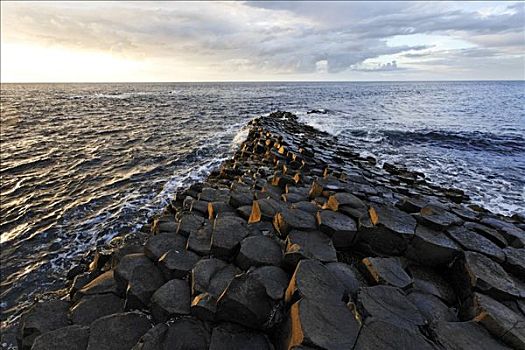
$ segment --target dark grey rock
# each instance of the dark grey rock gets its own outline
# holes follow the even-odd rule
[[[71,300],[78,300],[76,299],[75,298],[75,293],[79,290],[85,286],[95,278],[99,275],[95,272],[85,272],[75,276],[68,292],[69,295]]]
[[[292,204],[292,208],[297,209],[314,214],[316,214],[319,209],[319,208],[315,203],[307,201],[301,201]]]
[[[132,349],[133,350],[158,350],[163,349],[163,345],[166,333],[168,328],[167,324],[162,323],[155,326],[146,332]]]
[[[108,293],[117,293],[117,287],[116,282],[114,278],[114,270],[109,270],[96,278],[87,284],[83,287],[76,293],[75,293],[73,301],[79,300],[82,296],[86,295],[90,295]]]
[[[83,325],[87,326],[97,319],[104,316],[116,313],[120,313],[124,311],[124,300],[111,293],[103,294],[86,295],[72,307],[70,313],[71,321],[75,324]]]
[[[473,299],[472,316],[476,322],[484,326],[495,338],[500,339],[509,346],[516,349],[525,349],[525,318],[517,314],[506,306],[487,296],[476,292]]]
[[[468,322],[449,322],[441,321],[436,323],[432,327],[432,331],[436,340],[446,350],[468,349],[485,350],[508,350],[510,349],[496,340],[481,326],[472,321]]]
[[[418,220],[426,225],[436,229],[441,230],[445,229],[453,225],[460,225],[463,221],[458,217],[454,214],[447,211],[439,207],[433,205],[429,205],[421,209],[419,213]]]
[[[340,301],[331,302],[319,300],[311,300],[306,298],[298,301],[291,306],[289,319],[285,324],[284,336],[282,340],[283,348],[292,349],[296,347],[307,346],[330,350],[334,349],[352,349],[353,346],[358,336],[360,326],[345,303]]]
[[[503,250],[506,258],[504,263],[505,269],[519,277],[525,279],[525,248],[518,248],[508,247]]]
[[[287,289],[285,297],[285,302],[292,302],[301,298],[306,298],[312,300],[326,300],[335,302],[344,300],[346,290],[343,284],[332,274],[328,268],[318,261],[314,260],[306,259],[300,261],[297,266]]]
[[[249,190],[245,189],[245,190],[236,189],[231,191],[230,195],[230,199],[229,203],[232,207],[237,208],[244,206],[251,206],[251,205],[253,201],[254,197],[253,193]]]
[[[206,323],[191,317],[184,317],[174,321],[169,327],[165,334],[163,350],[206,350],[209,348],[210,340],[210,330]]]
[[[220,201],[229,202],[230,191],[227,189],[216,189],[208,187],[204,187],[202,191],[198,197],[199,200],[208,201],[206,202]]]
[[[31,349],[34,350],[73,350],[86,349],[88,344],[89,332],[89,327],[73,325],[54,330],[41,335],[36,338]]]
[[[252,266],[259,267],[257,266],[271,265],[280,266],[283,258],[283,253],[279,244],[271,238],[264,236],[251,236],[253,237],[248,237],[242,240],[241,247],[236,259],[237,265],[243,269],[246,270]]]
[[[377,254],[398,255],[402,255],[407,249],[409,240],[413,238],[416,226],[416,220],[411,216],[394,207],[382,205],[375,205],[369,208],[369,216],[360,218],[359,225],[358,240],[364,243],[370,252]]]
[[[244,220],[238,217],[228,216],[220,217],[214,221],[214,225],[212,234],[211,253],[217,257],[230,258],[239,244],[249,233]]]
[[[157,269],[150,259],[143,254],[139,253],[130,254],[123,257],[117,266],[114,271],[114,278],[116,282],[117,286],[117,290],[120,294],[124,293],[127,289],[129,281],[133,279],[133,275],[139,275],[134,273],[135,269],[141,266],[152,271],[158,270]]]
[[[208,220],[199,215],[192,213],[183,213],[180,219],[177,230],[177,234],[181,235],[187,238],[191,232],[197,230],[201,227],[205,225],[209,224]]]
[[[210,342],[209,350],[274,350],[273,346],[266,335],[263,333],[253,331],[232,323],[222,323],[213,329]]]
[[[330,238],[323,233],[318,231],[303,231],[293,230],[288,236],[286,242],[287,244],[284,259],[286,264],[294,268],[301,259],[315,259],[324,262],[336,262],[337,260],[336,251]]]
[[[496,261],[503,262],[505,259],[505,255],[501,249],[496,245],[492,242],[486,238],[474,232],[469,230],[464,227],[456,227],[448,230],[449,235],[457,242],[466,250],[468,250],[484,254],[496,260]]]
[[[345,288],[345,294],[349,294],[355,296],[358,290],[361,286],[360,282],[356,276],[356,272],[350,265],[340,262],[333,262],[325,265],[328,270],[334,275]]]
[[[378,320],[382,320],[386,322],[394,324],[409,331],[418,333],[418,326],[425,325],[425,319],[416,306],[398,289],[394,287],[378,285],[377,286],[361,288],[358,293],[357,304],[360,311],[367,317],[373,317]]]
[[[339,210],[339,208],[343,206],[357,209],[360,208],[366,208],[366,206],[362,200],[355,196],[349,193],[345,192],[340,192],[334,194],[329,197],[327,203],[325,204],[325,208],[335,211]]]
[[[204,321],[208,321],[212,322],[215,321],[215,317],[217,309],[217,299],[208,293],[203,293],[196,296],[193,300],[191,304],[191,314],[199,319]]]
[[[465,252],[465,258],[456,260],[453,269],[453,276],[457,285],[457,290],[461,298],[464,299],[472,295],[474,290],[482,292],[491,296],[499,300],[511,300],[520,297],[520,292],[514,281],[504,270],[501,266],[489,258],[481,254],[473,252]]]
[[[418,225],[416,229],[414,238],[411,241],[406,252],[407,257],[421,264],[432,266],[439,266],[449,264],[457,256],[461,253],[462,249],[443,232],[437,231],[422,225]]]
[[[125,310],[140,309],[144,308],[149,304],[151,296],[158,288],[164,284],[165,280],[160,271],[156,266],[151,264],[152,265],[139,265],[134,269],[132,277],[128,282],[128,286],[126,292]]]
[[[500,248],[504,248],[509,244],[506,240],[503,235],[502,235],[496,230],[487,226],[480,224],[476,222],[465,222],[464,227],[481,235],[495,244]]]
[[[485,218],[481,220],[482,224],[488,225],[498,230],[505,238],[509,244],[511,246],[515,248],[525,248],[525,231],[515,225],[511,223],[500,220],[493,218]]]
[[[212,229],[211,225],[206,225],[196,230],[191,232],[188,238],[187,245],[187,249],[192,251],[200,255],[209,255],[211,247]]]
[[[414,281],[414,290],[433,295],[439,298],[449,305],[455,304],[457,302],[457,298],[451,283],[435,270],[431,268],[414,265],[409,265],[408,270]]]
[[[253,274],[245,273],[236,276],[230,283],[224,293],[218,298],[217,307],[217,319],[219,320],[237,323],[255,329],[264,329],[268,327],[274,305],[274,301],[268,297],[265,287],[262,284]]]
[[[170,233],[161,233],[153,236],[149,238],[144,247],[144,251],[145,255],[154,261],[156,261],[169,250],[173,249],[176,250],[183,250],[186,246],[186,238],[181,235]]]
[[[394,350],[398,349],[409,350],[432,350],[437,348],[427,340],[419,333],[414,333],[407,330],[394,324],[380,320],[376,320],[372,318],[367,320],[366,322],[362,327],[360,333],[354,348],[356,350],[367,350],[390,349]]]
[[[264,266],[256,269],[250,272],[264,287],[267,295],[271,298],[275,300],[279,300],[283,298],[289,283],[289,279],[287,273],[279,267],[275,266]]]
[[[242,272],[238,268],[223,261],[215,258],[205,258],[207,259],[202,259],[197,263],[192,271],[192,294],[202,293],[206,292],[217,298],[222,294],[234,276]]]
[[[404,270],[399,259],[395,257],[390,258],[371,257],[362,259],[362,264],[363,270],[370,281],[374,284],[385,284],[404,289],[410,287],[412,283],[412,279]]]
[[[209,203],[208,204],[208,216],[209,220],[213,220],[219,217],[230,216],[236,216],[236,209],[225,202],[211,202]]]
[[[89,340],[87,350],[128,350],[132,348],[147,331],[151,328],[151,324],[145,315],[132,312],[109,315],[98,319],[91,324]]]
[[[410,301],[417,307],[425,319],[429,324],[434,322],[441,321],[458,321],[455,312],[446,305],[437,297],[433,295],[420,292],[414,291],[407,296]]]
[[[186,315],[190,314],[191,293],[189,284],[187,280],[172,279],[163,285],[157,290],[155,292],[151,298],[150,311],[152,315],[157,322],[164,322],[174,315]]]
[[[400,200],[397,205],[400,209],[406,212],[411,213],[416,213],[429,204],[429,199],[427,198],[417,196],[415,197],[405,197]]]
[[[317,220],[320,230],[332,238],[335,249],[344,249],[352,246],[356,235],[357,229],[355,221],[349,217],[343,214],[329,210],[322,210],[317,213]]]
[[[160,258],[158,263],[161,270],[167,280],[175,278],[183,278],[188,275],[200,258],[197,254],[191,251],[183,250],[170,250]]]
[[[302,231],[316,230],[317,229],[315,217],[311,213],[298,209],[289,209],[285,208],[280,211],[275,215],[273,223],[276,229],[282,237],[286,237],[290,231],[295,230],[304,230]]]
[[[272,198],[263,198],[258,200],[253,201],[252,206],[252,210],[249,222],[257,222],[263,220],[272,220],[277,212],[281,210],[286,207],[286,204],[280,201],[276,200]]]
[[[68,326],[68,307],[69,305],[67,301],[57,300],[48,300],[35,303],[27,312],[25,312],[21,317],[17,337],[18,348],[22,350],[30,349],[37,337],[45,333],[64,327]]]

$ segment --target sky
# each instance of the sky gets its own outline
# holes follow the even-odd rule
[[[525,80],[525,2],[326,2],[280,2],[124,2],[50,2],[1,1],[1,82],[166,82],[189,81],[298,81],[469,80]]]

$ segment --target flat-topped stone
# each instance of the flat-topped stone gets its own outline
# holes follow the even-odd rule
[[[181,235],[170,233],[161,233],[150,237],[147,241],[144,247],[144,251],[145,255],[154,261],[156,261],[169,250],[173,249],[176,250],[181,250],[185,249],[186,245],[186,238]]]
[[[89,326],[94,320],[107,315],[124,312],[124,300],[111,293],[87,295],[71,307],[70,314],[71,321],[75,324]]]
[[[460,225],[463,221],[458,217],[454,214],[439,207],[433,205],[429,205],[422,208],[419,213],[418,220],[426,225],[436,229],[441,230],[445,229],[453,225]]]
[[[464,227],[455,227],[448,230],[448,234],[460,245],[466,250],[477,252],[485,255],[499,262],[503,262],[505,259],[505,255],[503,251],[494,243],[483,236],[471,231]]]
[[[192,293],[193,295],[206,292],[217,298],[222,294],[235,275],[241,272],[236,266],[227,263],[219,259],[213,258],[205,258],[198,261],[192,271]]]
[[[302,231],[316,230],[317,229],[315,217],[311,213],[298,209],[292,209],[284,208],[275,215],[273,223],[276,230],[280,233],[281,237],[286,237],[289,232],[293,230],[304,230]]]
[[[468,349],[491,350],[510,350],[510,349],[495,339],[481,326],[472,321],[466,322],[452,322],[440,321],[432,325],[431,329],[437,342],[446,350]]]
[[[429,325],[430,324],[439,321],[458,321],[455,310],[451,309],[446,305],[437,297],[433,295],[417,291],[412,291],[407,297],[418,309],[423,316]]]
[[[345,294],[355,296],[357,293],[358,289],[362,286],[362,282],[360,282],[356,275],[357,271],[347,264],[342,262],[334,262],[328,263],[325,266],[339,281],[345,288]]]
[[[218,217],[214,222],[211,244],[211,252],[213,255],[227,259],[231,258],[235,250],[243,239],[248,236],[249,232],[246,226],[246,222],[241,218],[232,216]]]
[[[184,317],[176,319],[173,323],[171,323],[165,333],[162,343],[162,350],[180,349],[181,350],[205,350],[209,349],[210,342],[211,330],[208,324],[192,317]]]
[[[41,335],[36,338],[31,349],[34,350],[70,350],[87,349],[90,327],[76,325],[72,325],[48,332]]]
[[[98,319],[91,324],[90,328],[90,332],[87,350],[130,350],[151,327],[151,323],[145,315],[133,312],[127,313],[120,313],[107,316]]]
[[[506,260],[505,258],[504,266],[506,270],[510,272],[523,279],[525,279],[525,248],[518,248],[508,247],[503,250]]]
[[[421,264],[432,266],[439,266],[449,264],[457,256],[462,252],[461,247],[451,239],[443,232],[438,231],[422,225],[418,225],[415,232],[414,238],[410,242],[406,254],[407,257]]]
[[[493,218],[482,218],[481,223],[492,227],[498,230],[506,239],[510,246],[517,248],[525,248],[525,231],[522,229],[511,223]]]
[[[222,323],[215,327],[212,331],[209,350],[242,350],[246,349],[255,350],[273,350],[274,348],[267,336],[263,333],[254,331],[232,323]]]
[[[263,266],[251,271],[254,278],[258,280],[264,286],[267,295],[271,298],[275,300],[279,300],[283,298],[289,283],[289,279],[288,275],[285,271],[280,268],[276,266]]]
[[[439,298],[449,305],[453,305],[457,302],[457,298],[451,283],[437,271],[431,268],[413,265],[411,265],[407,268],[414,281],[414,290],[433,295]]]
[[[357,305],[366,318],[370,317],[394,324],[409,331],[417,333],[418,327],[424,325],[426,321],[416,306],[397,288],[389,286],[378,285],[377,286],[361,288],[358,293],[357,300]]]
[[[324,207],[331,210],[336,211],[341,207],[362,208],[366,207],[363,201],[357,197],[349,193],[345,192],[339,192],[334,194],[329,197],[327,202]]]
[[[520,292],[514,281],[499,264],[487,257],[481,254],[473,252],[465,252],[465,258],[457,260],[454,265],[454,271],[453,275],[458,286],[458,291],[463,299],[469,297],[476,290],[494,297],[499,300],[511,300],[520,297]]]
[[[316,219],[320,230],[332,238],[335,249],[344,249],[352,246],[357,232],[356,222],[346,215],[329,210],[322,210],[317,213]]]
[[[183,213],[180,219],[177,230],[177,234],[182,235],[187,238],[191,232],[197,230],[202,226],[209,223],[206,218],[196,214],[192,213]]]
[[[287,244],[284,259],[285,263],[289,266],[295,267],[299,260],[304,259],[315,259],[324,262],[336,262],[337,260],[336,251],[330,238],[323,233],[318,231],[303,231],[293,230],[288,236],[286,242]]]
[[[370,257],[369,258],[365,258],[361,261],[363,270],[370,281],[374,284],[385,284],[404,289],[408,288],[413,283],[412,279],[404,270],[399,259],[395,257],[390,258]]]
[[[203,226],[196,230],[191,232],[187,240],[186,249],[190,250],[200,255],[208,255],[211,249],[212,229],[211,225]]]
[[[243,269],[246,270],[252,266],[259,267],[257,266],[271,265],[280,266],[283,258],[283,253],[279,244],[272,238],[264,236],[252,236],[242,240],[240,250],[236,258],[237,265]]]
[[[215,321],[216,314],[217,308],[217,299],[208,293],[203,293],[194,297],[192,301],[190,311],[192,315],[203,321],[208,321],[212,322]]]
[[[193,268],[200,258],[197,254],[191,251],[185,250],[169,250],[159,259],[158,263],[164,275],[167,280],[175,278],[182,278],[186,277]]]
[[[173,315],[188,315],[190,312],[191,293],[189,284],[187,280],[172,279],[157,289],[151,298],[150,310],[153,317],[157,322],[165,322]]]

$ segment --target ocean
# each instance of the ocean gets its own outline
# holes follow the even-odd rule
[[[423,172],[436,184],[463,189],[475,203],[500,214],[525,213],[525,81],[473,82],[252,83],[74,84],[2,84],[1,91],[0,213],[1,251],[1,318],[4,325],[12,323],[37,294],[62,288],[65,284],[65,272],[88,251],[109,242],[115,236],[136,231],[172,198],[177,189],[202,179],[232,153],[246,135],[246,123],[253,118],[279,109],[296,113],[302,122],[337,136],[338,142],[377,159],[377,167],[387,162],[405,165],[410,169]]]

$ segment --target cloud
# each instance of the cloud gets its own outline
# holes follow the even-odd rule
[[[251,2],[31,2],[2,2],[2,42],[37,44],[43,46],[58,46],[75,50],[106,52],[126,59],[148,61],[152,65],[161,65],[197,67],[202,74],[211,73],[233,78],[242,73],[242,77],[296,77],[336,75],[351,78],[354,71],[371,75],[387,72],[401,74],[415,70],[423,74],[431,70],[428,58],[439,57],[441,64],[446,66],[446,54],[452,58],[462,56],[467,67],[471,59],[479,59],[482,52],[514,63],[525,51],[524,33],[525,5],[521,3],[384,2],[380,4],[369,2],[258,2]],[[437,43],[429,42],[433,37],[445,37],[466,43],[476,49],[465,55],[466,46],[453,48],[449,42]],[[507,65],[514,75],[523,72],[523,67]],[[388,42],[393,37],[400,37],[404,43],[393,45]],[[423,43],[412,40],[418,34]],[[473,74],[472,69],[467,69],[468,74]]]

